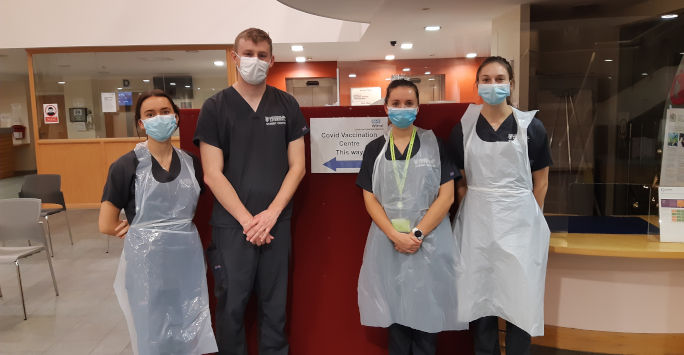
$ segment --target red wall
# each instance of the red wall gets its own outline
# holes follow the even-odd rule
[[[403,68],[408,67],[413,70],[405,74],[420,75],[429,70],[433,75],[440,74],[445,74],[445,88],[444,99],[449,101],[462,102],[480,102],[475,84],[476,70],[484,58],[467,59],[463,58],[448,58],[446,59],[425,59],[340,62],[332,61],[299,63],[287,62],[276,62],[270,70],[267,79],[267,84],[286,91],[286,78],[304,78],[308,77],[317,78],[337,78],[336,68],[340,67],[340,105],[345,106],[350,105],[350,91],[352,87],[382,87],[383,96],[385,89],[389,83],[386,78],[398,73],[404,74]],[[349,73],[357,74],[357,78],[348,78]]]
[[[475,83],[477,69],[484,58],[467,59],[463,58],[448,58],[446,59],[425,59],[364,61],[352,62],[340,62],[340,97],[341,105],[350,105],[350,88],[355,87],[381,87],[383,98],[385,94],[385,89],[390,82],[385,79],[395,74],[422,75],[428,70],[432,75],[445,74],[445,86],[444,99],[449,101],[462,102],[475,102],[479,100]],[[355,73],[357,78],[348,78],[349,73]],[[411,72],[403,72],[402,68],[411,68]]]
[[[310,174],[310,140],[308,134],[305,138],[306,146],[307,172],[295,195],[292,222],[292,249],[290,285],[288,305],[288,328],[292,355],[346,355],[350,354],[383,355],[387,353],[387,329],[361,326],[357,302],[357,283],[370,221],[365,209],[360,188],[355,185],[356,174]],[[467,104],[434,104],[421,106],[416,123],[420,127],[433,129],[438,136],[445,138],[465,111]],[[311,117],[344,117],[385,116],[383,106],[366,106],[340,107],[306,107],[301,109],[308,122]],[[467,331],[440,333],[438,355],[472,354],[472,343]],[[199,110],[181,110],[180,129],[181,147],[199,156],[199,152],[192,142]],[[200,197],[195,221],[205,247],[210,243],[211,229],[208,224],[213,198],[209,190]],[[257,331],[255,306],[253,301],[248,309],[246,324],[250,354],[256,354],[256,343]],[[212,310],[215,301],[213,297],[213,277],[208,272]]]
[[[322,62],[308,62],[304,63],[288,62],[275,62],[273,66],[269,71],[267,78],[267,84],[275,87],[283,91],[286,91],[286,78],[336,78],[337,61],[324,61]]]

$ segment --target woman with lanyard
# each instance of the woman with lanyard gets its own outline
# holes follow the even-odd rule
[[[211,325],[203,250],[197,230],[192,221],[200,192],[201,168],[196,158],[172,146],[170,139],[177,127],[179,110],[168,95],[158,89],[141,95],[136,105],[135,122],[147,135],[147,141],[138,143],[133,151],[125,154],[111,165],[104,190],[99,219],[99,228],[102,233],[124,238],[124,246],[114,285],[116,294],[127,321],[134,354],[200,354],[217,352],[217,347]],[[126,220],[119,221],[121,209],[125,210]]]
[[[460,251],[457,283],[459,320],[468,321],[474,338],[475,354],[499,354],[498,317],[507,320],[506,355],[530,354],[530,336],[542,336],[544,329],[543,305],[546,268],[550,233],[541,209],[547,191],[549,166],[551,162],[547,135],[542,123],[534,117],[536,111],[524,112],[511,107],[507,102],[513,83],[513,70],[508,61],[500,57],[489,57],[481,64],[477,72],[478,93],[484,101],[484,105],[471,105],[451,133],[450,149],[464,179],[459,181],[457,188],[460,205],[454,224],[454,232]]]
[[[409,80],[400,79],[391,82],[386,90],[385,109],[392,124],[386,135],[370,142],[365,149],[361,168],[357,180],[357,185],[362,188],[365,206],[373,221],[368,235],[358,283],[358,299],[362,325],[378,327],[389,327],[389,354],[409,355],[435,354],[437,333],[444,330],[464,329],[467,324],[457,322],[455,313],[456,295],[453,285],[456,270],[454,243],[447,214],[453,202],[454,179],[457,175],[440,143],[432,131],[417,128],[412,124],[418,112],[419,94],[416,85]]]

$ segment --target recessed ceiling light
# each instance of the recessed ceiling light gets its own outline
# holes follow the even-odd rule
[[[117,90],[122,90],[124,88],[117,88]]]
[[[142,81],[145,83],[149,83],[151,81],[148,79],[143,79]]]
[[[291,48],[292,51],[295,52],[299,52],[303,51],[303,46],[301,45],[292,45]]]
[[[300,56],[299,56],[295,58],[296,62],[303,63],[301,62],[306,62],[306,57]]]
[[[643,76],[648,76],[648,73],[644,72],[640,74]]]
[[[172,86],[176,86],[176,83],[175,82],[171,82],[170,85]]]
[[[433,78],[429,78],[428,80],[432,81],[436,79]]]
[[[350,78],[356,78],[356,74],[352,73],[347,76]]]
[[[660,16],[662,17],[660,18],[665,19],[673,19],[678,17],[678,14],[665,14]]]
[[[683,55],[684,55],[684,52],[681,52],[678,54]]]
[[[613,62],[613,59],[604,59],[604,62]]]
[[[213,64],[218,67],[221,67],[225,65],[225,62],[220,60],[216,60],[218,61],[214,61]]]
[[[431,26],[426,26],[425,29],[427,31],[437,31],[441,29],[441,26],[438,26],[435,25]]]
[[[185,85],[185,88],[189,88],[192,86],[189,85]]]
[[[198,90],[200,90],[199,86],[197,89]]]
[[[426,71],[425,74],[426,75],[431,75],[431,72],[430,71]]]
[[[390,55],[386,55],[385,58],[387,60],[394,60],[395,58],[395,56],[391,54]]]
[[[403,68],[402,70],[405,72],[407,72],[411,70],[410,68]]]
[[[385,78],[386,81],[390,81],[392,79],[390,78]]]
[[[215,91],[215,88],[211,88],[212,91]]]
[[[466,58],[475,58],[477,57],[477,53],[471,52],[472,53],[467,53],[466,56]]]
[[[61,85],[65,85],[67,83],[64,81],[58,81],[57,83]]]
[[[408,49],[412,49],[413,45],[412,43],[402,43],[401,45],[401,49],[408,50]]]

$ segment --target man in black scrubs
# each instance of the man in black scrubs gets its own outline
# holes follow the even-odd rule
[[[216,310],[216,336],[220,354],[247,355],[244,325],[244,311],[253,289],[256,293],[259,310],[259,353],[270,355],[287,355],[290,347],[285,332],[290,246],[291,199],[305,173],[304,135],[309,132],[305,120],[296,101],[292,96],[265,83],[268,70],[273,65],[272,42],[267,33],[259,29],[251,28],[242,32],[236,37],[232,58],[238,68],[239,75],[235,84],[211,97],[203,104],[198,121],[194,141],[200,148],[205,182],[216,197],[211,220],[212,230],[212,243],[207,252],[208,263],[213,272],[215,280]]]

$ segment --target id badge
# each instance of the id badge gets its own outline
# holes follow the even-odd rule
[[[391,222],[394,228],[398,231],[402,233],[409,233],[411,230],[410,224],[410,220],[403,218],[398,218],[396,219],[391,219]]]

